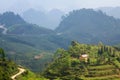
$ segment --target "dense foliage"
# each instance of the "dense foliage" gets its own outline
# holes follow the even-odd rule
[[[44,76],[47,78],[51,79],[66,80],[82,80],[80,79],[89,80],[97,80],[101,79],[105,80],[114,79],[119,79],[119,75],[120,71],[119,72],[120,66],[120,51],[116,48],[109,46],[104,45],[101,43],[97,44],[99,45],[80,44],[77,42],[73,41],[71,45],[68,50],[60,49],[56,50],[58,51],[56,52],[53,60],[46,70],[44,72]],[[84,55],[88,55],[87,58],[87,60],[85,57],[81,57]]]
[[[12,75],[17,72],[17,66],[13,61],[7,60],[3,49],[1,47],[0,50],[0,80],[11,80],[10,76],[11,78],[11,74]]]

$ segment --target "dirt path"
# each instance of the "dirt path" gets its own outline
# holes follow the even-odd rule
[[[19,72],[16,74],[12,76],[11,77],[12,80],[17,80],[15,78],[25,72],[25,69],[21,68],[18,68]]]

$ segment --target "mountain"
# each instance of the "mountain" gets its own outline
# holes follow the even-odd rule
[[[1,25],[5,25],[7,27],[11,26],[15,24],[22,24],[26,23],[20,16],[15,14],[12,12],[6,12],[2,14],[0,14],[0,23]]]
[[[119,18],[120,20],[120,7],[102,7],[95,10],[100,10],[107,14],[107,15],[112,16],[115,18]]]
[[[23,17],[27,22],[39,25],[40,26],[41,26],[51,29],[55,29],[59,24],[61,20],[61,18],[64,13],[64,12],[61,11],[57,9],[54,9],[50,11],[45,12],[41,11],[39,11],[32,9],[28,9],[30,10],[25,11],[22,16],[23,16]]]
[[[0,27],[1,31],[4,30],[3,33],[4,34],[8,34],[6,33],[10,34],[14,34],[19,35],[17,34],[21,35],[19,34],[24,35],[37,35],[44,34],[42,35],[46,34],[50,34],[54,32],[53,31],[42,27],[36,26],[38,25],[30,24],[28,23],[21,18],[21,16],[17,15],[12,12],[6,12],[1,15],[0,16],[0,22],[1,26]]]
[[[33,71],[37,72],[41,71],[45,68],[45,64],[50,61],[54,51],[58,48],[61,47],[66,48],[66,47],[69,43],[68,39],[61,36],[61,37],[56,35],[55,31],[50,29],[45,28],[34,24],[31,24],[25,21],[18,15],[19,17],[16,17],[17,16],[14,13],[10,12],[6,12],[2,14],[4,14],[10,15],[3,18],[5,19],[1,19],[3,20],[5,25],[3,25],[1,23],[0,28],[0,47],[4,49],[5,49],[6,53],[8,57],[9,58],[15,61],[16,63],[24,66],[27,67]],[[23,21],[23,23],[15,22],[16,21],[20,20],[19,19]],[[13,21],[13,23],[11,19],[13,18],[15,19]],[[10,25],[6,25],[9,22]],[[2,15],[0,16],[2,17],[4,16]],[[39,69],[39,65],[41,65],[40,67]],[[12,13],[13,15],[10,14]]]
[[[115,44],[120,42],[119,40],[120,40],[119,38],[120,34],[120,19],[116,19],[111,16],[108,16],[101,11],[95,11],[91,9],[83,9],[79,10],[75,10],[69,13],[68,15],[64,16],[62,21],[60,22],[59,27],[56,28],[56,32],[62,36],[66,37],[72,40],[76,40],[82,43],[99,43],[97,42],[101,41],[106,44]]]
[[[30,24],[26,23],[27,24],[17,24],[13,25],[8,28],[8,34],[22,35],[31,35],[29,36],[36,35],[41,35],[52,34],[55,32],[53,31],[52,30],[41,27],[38,26],[34,24]]]
[[[78,43],[79,42],[72,41],[71,46],[66,50],[62,49],[58,49],[56,52],[54,58],[53,56],[53,61],[49,64],[47,68],[44,72],[43,74],[44,76],[45,77],[51,80],[111,80],[119,80],[120,66],[120,52],[117,48],[105,45],[101,43],[97,44],[99,45],[82,44]]]

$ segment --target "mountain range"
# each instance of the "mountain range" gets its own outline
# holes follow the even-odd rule
[[[101,41],[106,44],[114,44],[119,43],[120,29],[120,19],[115,19],[114,17],[110,16],[109,16],[105,14],[101,11],[95,11],[91,9],[82,9],[80,10],[75,10],[71,12],[66,16],[64,16],[64,17],[60,24],[59,23],[59,27],[56,28],[56,32],[60,34],[62,35],[60,36],[64,36],[67,37],[72,40],[76,40],[83,43],[99,43],[97,42]]]
[[[67,47],[70,43],[71,41],[76,40],[74,41],[79,41],[80,43],[97,44],[98,42],[102,42],[109,45],[116,45],[120,43],[120,19],[117,19],[111,16],[106,15],[106,14],[101,11],[95,11],[92,9],[79,9],[81,10],[76,10],[72,11],[68,14],[63,16],[61,21],[58,27],[54,30],[49,29],[36,25],[37,24],[32,24],[26,21],[21,17],[17,14],[15,14],[12,12],[7,12],[0,15],[0,23],[2,27],[0,27],[0,47],[4,48],[9,58],[14,60],[17,63],[23,65],[36,72],[42,71],[45,67],[45,63],[48,63],[53,55],[54,51],[58,48],[62,48],[67,49]],[[6,34],[3,34],[3,30],[4,32],[7,28]],[[39,57],[36,61],[36,56]],[[42,57],[39,56],[43,55],[42,56]],[[40,66],[40,68],[37,67]]]
[[[55,29],[59,24],[61,20],[61,18],[65,13],[62,11],[58,9],[54,9],[49,11],[39,11],[34,9],[30,9],[28,10],[24,12],[23,12],[22,16],[27,22],[39,25],[39,26],[43,26],[43,27],[51,29]]]

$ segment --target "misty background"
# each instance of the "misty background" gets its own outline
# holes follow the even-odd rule
[[[103,1],[97,0],[43,0],[45,1],[41,0],[9,0],[11,1],[7,0],[1,0],[0,3],[0,13],[6,12],[7,11],[11,11],[20,15],[24,18],[24,20],[30,23],[36,24],[40,26],[52,29],[55,29],[59,24],[61,20],[61,17],[69,12],[73,10],[84,8],[91,8],[99,10],[97,9],[99,9],[106,13],[107,14],[111,16],[115,16],[113,17],[118,18],[120,17],[118,14],[120,11],[119,7],[120,3],[120,1],[118,0],[101,0]]]

